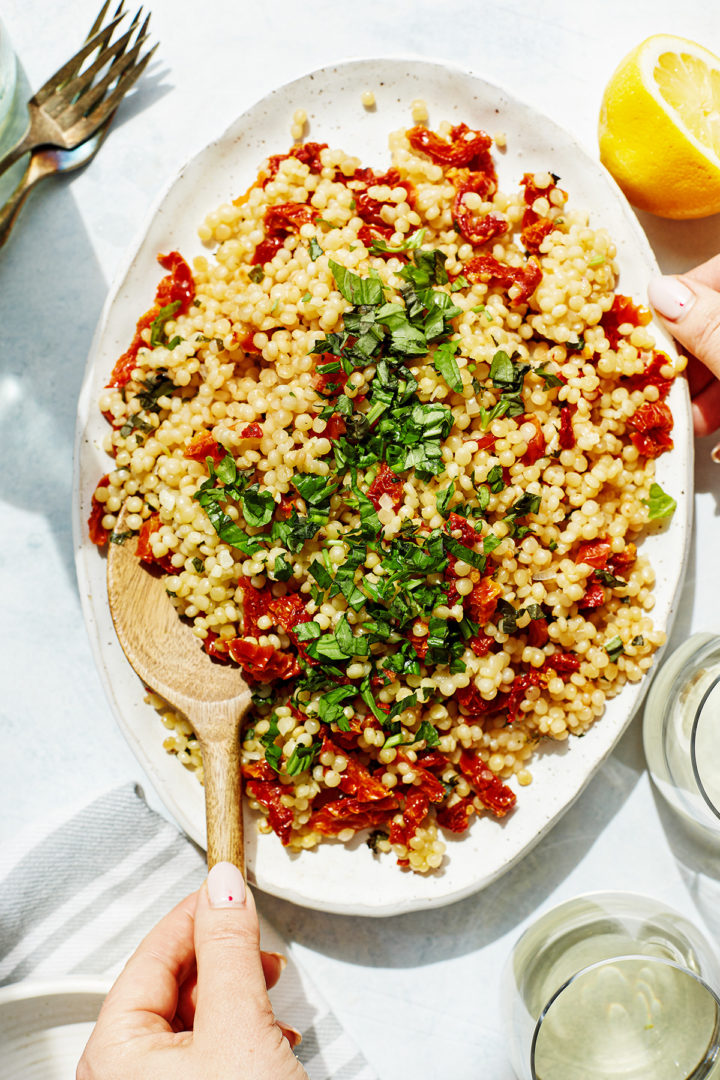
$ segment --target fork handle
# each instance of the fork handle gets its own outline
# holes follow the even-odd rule
[[[42,179],[55,171],[55,165],[40,152],[32,155],[22,179],[9,199],[0,209],[0,248],[4,245],[13,227],[23,205],[32,188]]]
[[[2,175],[24,155],[38,147],[37,138],[33,138],[32,128],[28,128],[27,132],[11,150],[0,159],[0,176]]]

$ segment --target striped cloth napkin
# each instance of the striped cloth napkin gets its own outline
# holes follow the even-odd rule
[[[149,809],[139,788],[130,783],[103,795],[69,815],[51,820],[0,849],[0,985],[26,979],[45,979],[74,974],[114,977],[146,932],[181,898],[201,885],[206,872],[204,855],[170,823]],[[296,1052],[312,1080],[377,1080],[377,1076],[315,988],[293,960],[292,949],[261,916],[262,947],[288,955],[289,963],[271,997],[277,1015],[302,1033],[303,1039]]]

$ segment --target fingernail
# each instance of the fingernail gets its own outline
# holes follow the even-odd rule
[[[293,1028],[283,1024],[282,1027],[283,1034],[288,1040],[293,1049],[302,1042],[302,1036],[300,1032]]]
[[[287,966],[288,961],[286,956],[278,952],[270,952],[268,955],[275,957],[278,961],[283,972]]]
[[[651,305],[663,316],[672,321],[678,321],[689,311],[695,300],[695,295],[686,285],[677,278],[672,276],[657,276],[651,280],[648,289],[648,294]]]
[[[243,875],[237,867],[228,862],[221,862],[214,865],[210,870],[207,877],[207,886],[209,902],[212,907],[225,907],[242,905],[246,898],[246,889]]]

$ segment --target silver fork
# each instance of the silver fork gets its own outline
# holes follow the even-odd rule
[[[158,44],[139,57],[140,49],[146,40],[150,14],[140,23],[142,8],[138,10],[129,27],[115,42],[111,42],[113,32],[125,16],[122,0],[109,23],[102,25],[111,2],[106,0],[94,23],[82,48],[47,81],[28,103],[30,126],[25,135],[0,162],[0,176],[24,154],[42,145],[71,150],[95,134],[111,117],[123,97],[143,72]],[[97,56],[86,69],[82,70],[84,61],[97,51]]]
[[[61,174],[75,170],[86,164],[95,154],[106,136],[112,117],[111,115],[96,133],[76,148],[68,150],[54,147],[37,148],[32,154],[23,178],[8,201],[0,209],[0,248],[4,244],[30,191],[39,181],[53,174]]]

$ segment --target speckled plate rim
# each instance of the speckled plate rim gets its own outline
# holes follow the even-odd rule
[[[95,401],[116,357],[125,349],[138,315],[147,307],[159,276],[156,252],[178,247],[189,259],[205,251],[195,233],[206,212],[247,188],[263,158],[289,145],[289,123],[295,107],[305,107],[311,125],[308,138],[342,146],[376,167],[388,162],[387,133],[410,122],[409,103],[418,96],[428,101],[431,125],[445,119],[507,132],[508,151],[497,155],[500,183],[516,184],[524,170],[558,170],[571,194],[571,206],[587,208],[594,226],[606,226],[617,244],[622,291],[644,299],[647,278],[658,270],[654,255],[630,206],[608,173],[559,125],[499,86],[447,63],[408,57],[345,60],[304,75],[266,95],[181,169],[158,198],[112,283],[92,344],[78,406],[73,504],[74,545],[82,606],[96,665],[120,728],[169,811],[196,842],[205,843],[202,791],[192,776],[162,749],[163,730],[153,709],[143,703],[143,689],[123,656],[112,629],[105,592],[105,562],[84,534],[94,483],[107,469],[107,460],[98,445],[104,431]],[[448,836],[448,858],[442,871],[428,877],[401,872],[391,858],[375,859],[361,840],[344,846],[332,842],[300,854],[286,852],[275,835],[258,835],[251,825],[254,815],[246,808],[249,881],[268,892],[307,907],[343,914],[384,916],[439,906],[462,899],[489,884],[522,857],[569,808],[613,748],[642,702],[648,678],[627,687],[610,703],[603,718],[581,739],[537,753],[532,765],[534,784],[522,789],[515,812],[501,823],[487,818],[476,820],[462,841]],[[653,531],[643,543],[657,572],[655,626],[669,631],[683,577],[691,531],[693,446],[689,396],[683,379],[671,389],[676,450],[658,459],[657,480],[677,498],[678,509],[667,527]],[[659,347],[672,352],[674,345],[661,324],[652,324]],[[360,105],[360,94],[373,87],[378,106],[369,112]]]

